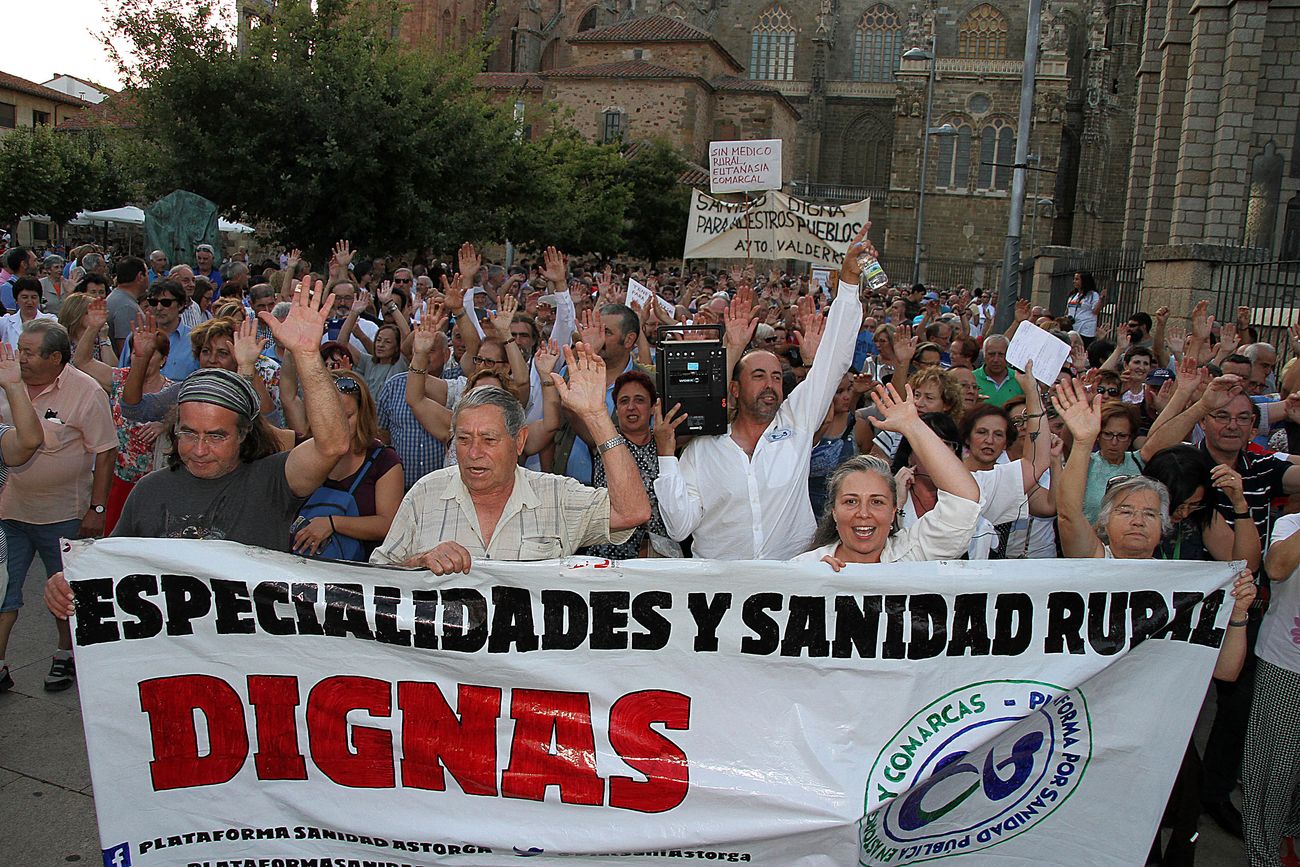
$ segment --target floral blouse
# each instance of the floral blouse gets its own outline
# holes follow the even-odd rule
[[[114,420],[118,433],[119,445],[114,471],[116,477],[128,482],[135,482],[153,469],[154,443],[145,439],[145,432],[149,423],[129,422],[124,419],[121,412],[121,397],[130,368],[114,368],[112,375],[112,388],[109,396]],[[163,386],[171,385],[171,380],[163,377]]]

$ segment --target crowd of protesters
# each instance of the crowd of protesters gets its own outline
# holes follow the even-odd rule
[[[1281,864],[1300,829],[1300,579],[1288,580],[1300,564],[1300,324],[1282,349],[1260,341],[1246,310],[1217,323],[1203,302],[1177,323],[1168,309],[1120,311],[1082,272],[1061,311],[1017,301],[1008,331],[995,331],[996,294],[919,285],[863,289],[859,263],[876,252],[862,231],[828,283],[748,268],[657,272],[570,259],[555,249],[510,267],[485,262],[468,243],[446,264],[403,265],[337,244],[322,264],[291,250],[261,265],[199,246],[193,263],[171,264],[165,253],[109,258],[91,247],[43,260],[22,247],[6,252],[0,285],[0,384],[5,396],[0,452],[9,477],[0,499],[9,580],[0,619],[0,661],[18,615],[24,579],[36,554],[50,576],[45,601],[60,619],[72,611],[58,539],[102,535],[225,539],[298,554],[427,567],[436,575],[470,571],[478,559],[539,560],[568,556],[802,560],[838,572],[857,564],[929,559],[1105,558],[1244,561],[1215,675],[1217,712],[1204,757],[1190,743],[1166,816],[1174,834],[1152,850],[1152,863],[1192,864],[1200,809],[1246,842],[1252,865]],[[660,327],[722,326],[732,419],[725,435],[683,437],[681,408],[661,401],[654,374]],[[1010,343],[1028,322],[1069,346],[1068,360],[1050,388],[1007,362]],[[66,689],[76,676],[65,619],[45,688]],[[646,304],[627,303],[630,278],[651,290]],[[6,662],[0,662],[0,692],[14,685]],[[1244,821],[1229,797],[1243,783]]]

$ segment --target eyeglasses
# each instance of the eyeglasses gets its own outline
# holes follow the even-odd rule
[[[487,358],[475,355],[472,359],[476,366],[493,366],[502,365],[508,362],[504,359],[500,360]]]
[[[210,254],[214,253],[214,249],[211,245],[201,244],[196,247],[195,250],[196,253],[201,252],[205,252]]]
[[[1128,440],[1132,438],[1132,433],[1113,431],[1102,431],[1099,435],[1100,438],[1115,442]]]
[[[352,395],[360,395],[360,384],[355,380],[347,376],[343,376],[335,379],[335,387],[341,393]]]
[[[1107,387],[1098,386],[1097,390],[1098,394],[1102,394],[1112,396],[1119,396],[1121,393],[1121,389],[1115,386]]]
[[[180,442],[192,445],[197,444],[206,444],[212,446],[218,446],[222,445],[231,439],[231,434],[219,432],[204,434],[185,428],[177,428],[175,432],[175,438]]]
[[[1253,414],[1243,414],[1234,416],[1226,413],[1216,412],[1206,416],[1217,424],[1224,425],[1234,422],[1241,427],[1247,427],[1253,425],[1254,419]]]
[[[1137,509],[1131,506],[1125,505],[1119,505],[1112,510],[1112,514],[1124,520],[1130,520],[1135,517],[1139,517],[1143,522],[1148,523],[1158,522],[1161,516],[1157,511],[1150,509]]]
[[[147,304],[152,307],[162,307],[169,308],[177,305],[178,301],[173,298],[151,298],[147,300]]]
[[[410,284],[414,281],[410,278],[394,278],[394,283],[399,284]]]

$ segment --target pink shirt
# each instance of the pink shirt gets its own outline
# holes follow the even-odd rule
[[[9,482],[0,494],[0,518],[38,524],[48,524],[82,518],[90,507],[92,473],[96,454],[117,448],[118,439],[107,394],[93,378],[68,364],[54,381],[44,388],[32,401],[44,430],[45,442],[32,459],[22,466],[9,469]],[[12,415],[6,401],[3,407],[3,421],[12,424]]]

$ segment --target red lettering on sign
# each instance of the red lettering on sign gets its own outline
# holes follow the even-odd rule
[[[258,778],[265,780],[307,780],[305,761],[298,747],[298,735],[295,710],[299,703],[298,678],[289,676],[251,675],[247,678],[249,702],[255,710],[257,738],[257,751],[255,755],[255,765]]]
[[[346,676],[335,676],[324,679],[312,689],[308,699],[306,717],[311,754],[314,762],[325,775],[339,785],[357,788],[392,788],[395,784],[392,735],[389,731],[372,727],[349,724],[347,717],[351,710],[364,710],[373,716],[388,716],[391,712],[391,683],[373,678]],[[356,753],[349,748],[349,728]]]
[[[689,785],[689,768],[687,756],[677,745],[651,727],[655,722],[673,730],[684,730],[689,727],[690,697],[674,692],[651,690],[625,695],[611,707],[609,733],[611,746],[628,765],[646,776],[645,782],[618,775],[609,779],[609,806],[649,813],[665,812],[678,806],[686,796]]]
[[[403,715],[403,733],[402,782],[404,786],[439,791],[445,790],[444,767],[449,771],[463,791],[468,794],[493,796],[497,794],[496,775],[496,724],[501,708],[501,689],[462,684],[458,686],[457,705],[459,716],[451,709],[436,683],[418,682],[399,682],[397,691],[399,707]]]
[[[231,686],[219,678],[206,675],[180,675],[139,682],[140,708],[148,714],[154,758],[150,765],[153,786],[156,791],[227,783],[240,770],[247,756],[249,747],[242,700]],[[206,721],[209,748],[205,755],[200,755],[194,710],[201,711]]]
[[[603,801],[604,781],[596,774],[594,737],[591,722],[590,697],[585,693],[524,689],[516,689],[512,691],[511,715],[515,722],[509,765],[501,777],[502,796],[542,801],[549,785],[558,786],[562,803],[600,805]],[[550,752],[553,737],[555,752]]]

